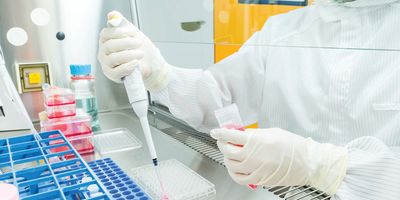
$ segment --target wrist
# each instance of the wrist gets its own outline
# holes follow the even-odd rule
[[[347,158],[348,153],[346,148],[325,143],[319,143],[314,141],[310,138],[307,139],[308,159],[308,166],[310,170],[309,179],[309,185],[314,187],[330,195],[334,195],[342,182],[346,173],[347,165]]]
[[[149,76],[144,79],[145,88],[151,92],[157,92],[162,90],[167,87],[170,81],[171,71],[172,66],[170,65],[166,62],[163,62],[165,63],[156,70],[152,72]]]

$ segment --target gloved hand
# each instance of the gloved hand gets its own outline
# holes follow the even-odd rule
[[[278,186],[286,186],[309,185],[314,187],[331,195],[335,193],[345,176],[347,164],[347,149],[329,144],[322,144],[314,141],[310,138],[305,138],[278,128],[273,128],[269,129],[248,129],[245,131],[241,131],[226,129],[215,129],[211,131],[211,136],[217,140],[218,147],[224,155],[224,161],[230,175],[236,182],[243,185],[252,184],[269,187]]]
[[[147,36],[146,36],[136,27],[125,18],[123,18],[120,26],[116,27],[108,27],[103,29],[100,34],[98,59],[101,64],[105,76],[115,82],[120,83],[122,78],[132,73],[138,65],[141,71],[146,89],[153,91],[160,90],[167,86],[169,79],[170,65],[165,60],[159,51]],[[115,14],[116,10],[108,14]]]

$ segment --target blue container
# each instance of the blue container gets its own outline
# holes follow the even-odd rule
[[[2,174],[0,176],[0,182],[13,184],[18,188],[20,199],[25,200],[52,199],[67,200],[90,199],[100,199],[109,200],[110,195],[103,185],[69,142],[59,131],[52,131],[4,139],[0,139],[0,169]],[[87,188],[96,188],[95,192],[90,192]],[[65,149],[61,152],[56,152],[55,149]]]
[[[88,164],[108,191],[110,194],[112,199],[119,200],[152,200],[124,171],[110,158],[105,158],[107,159],[93,161],[88,163]]]

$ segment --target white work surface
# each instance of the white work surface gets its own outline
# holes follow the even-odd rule
[[[158,156],[159,161],[171,159],[176,159],[190,168],[214,184],[215,184],[217,195],[216,199],[228,199],[232,200],[255,199],[253,200],[262,199],[281,199],[264,189],[258,189],[257,191],[253,191],[246,187],[239,185],[232,181],[224,167],[186,146],[168,135],[153,127],[151,129]],[[138,138],[142,141],[143,145],[141,149],[125,151],[106,155],[111,158],[128,174],[132,177],[131,169],[142,165],[151,163],[151,160],[148,154],[147,148],[139,122],[131,110],[123,110],[118,112],[113,112],[100,114],[100,122],[102,130],[118,128],[127,128]],[[96,155],[96,159],[101,158],[97,153]],[[152,120],[151,116],[148,120]],[[179,181],[178,176],[176,181]]]

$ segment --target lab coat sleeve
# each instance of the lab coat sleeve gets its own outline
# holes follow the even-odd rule
[[[367,137],[358,138],[347,145],[349,152],[348,165],[346,175],[342,183],[333,199],[336,200],[376,200],[380,199],[391,200],[396,200],[400,199],[400,153],[398,148],[390,148],[377,138],[367,136]]]
[[[191,126],[200,131],[205,132],[209,132],[209,130],[218,126],[214,114],[215,110],[233,103],[237,104],[244,124],[251,124],[257,121],[262,95],[265,73],[265,47],[256,44],[265,39],[265,34],[255,33],[241,48],[239,51],[218,63],[205,69],[189,69],[174,67],[172,68],[171,79],[167,88],[158,93],[151,93],[154,99],[167,106],[172,114],[186,122]]]

